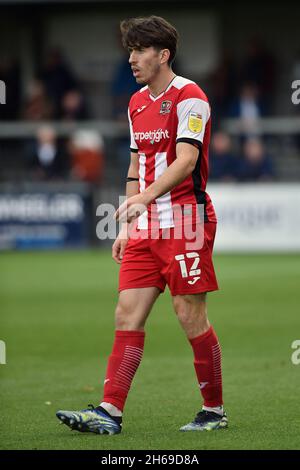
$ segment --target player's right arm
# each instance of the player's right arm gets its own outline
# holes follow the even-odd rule
[[[129,165],[126,188],[126,197],[127,199],[139,193],[139,184],[138,180],[139,176],[139,158],[137,152],[131,152],[130,165]],[[119,264],[121,264],[127,242],[128,242],[128,224],[124,222],[122,226],[118,236],[115,241],[112,247],[112,256],[115,261]]]

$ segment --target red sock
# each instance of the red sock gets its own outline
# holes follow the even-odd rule
[[[127,331],[115,330],[115,339],[111,355],[109,357],[104,385],[104,396],[102,401],[105,402],[111,403],[122,411],[133,379],[142,357],[144,345],[145,332],[141,331]]]
[[[220,406],[223,404],[222,395],[222,383],[221,360],[221,349],[215,332],[212,325],[207,332],[199,336],[189,340],[192,346],[194,353],[194,365],[199,384],[200,390],[204,400],[204,406],[213,407]]]

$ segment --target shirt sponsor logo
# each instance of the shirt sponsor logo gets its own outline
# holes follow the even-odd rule
[[[165,114],[170,113],[171,108],[172,104],[172,101],[171,101],[166,100],[162,102],[160,110],[160,114]]]
[[[169,131],[167,130],[158,129],[158,130],[151,131],[145,132],[134,132],[134,140],[137,142],[150,141],[152,145],[155,142],[159,142],[164,139],[168,139],[170,138]]]
[[[202,130],[203,123],[202,122],[202,115],[195,112],[190,112],[189,114],[188,123],[188,127],[191,132],[196,133],[200,133]]]

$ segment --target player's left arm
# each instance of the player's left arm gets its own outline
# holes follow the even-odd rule
[[[157,198],[171,190],[187,178],[194,170],[199,154],[199,148],[189,143],[183,142],[179,142],[176,146],[176,158],[172,164],[166,169],[164,173],[143,192],[131,197],[120,206],[115,215],[116,220],[122,219],[127,217],[127,222],[129,223],[143,213],[149,204]]]
[[[165,170],[163,174],[144,191],[145,199],[146,203],[149,204],[157,198],[170,191],[182,182],[189,176],[191,175],[196,165],[199,154],[199,147],[190,143],[182,142],[178,142],[176,145],[176,158],[172,164]]]

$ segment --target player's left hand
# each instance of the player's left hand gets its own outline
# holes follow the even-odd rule
[[[121,204],[115,213],[114,218],[118,221],[130,223],[137,218],[147,210],[147,206],[149,203],[145,194],[143,193],[139,193],[129,198]]]

